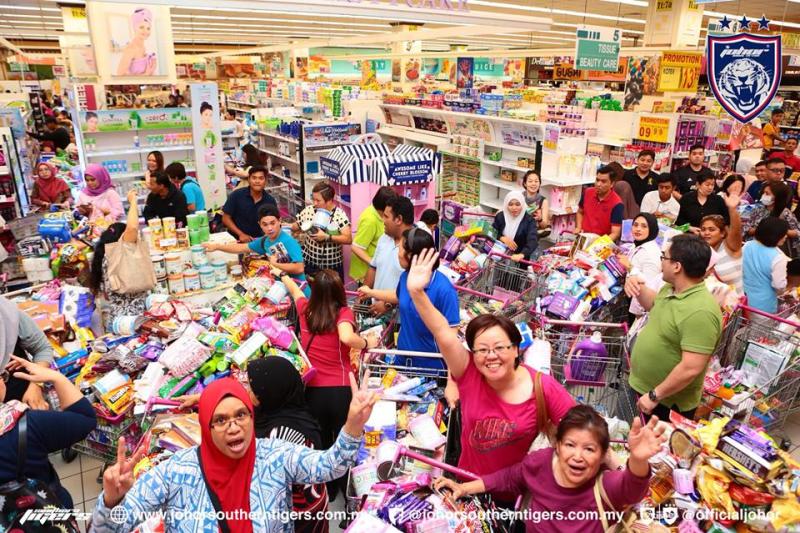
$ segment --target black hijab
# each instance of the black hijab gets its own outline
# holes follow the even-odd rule
[[[279,430],[278,438],[282,428],[289,428],[300,433],[313,444],[316,449],[321,448],[321,431],[319,425],[306,406],[304,384],[298,371],[289,361],[279,356],[271,356],[264,358],[256,359],[248,363],[247,370],[250,387],[259,402],[255,415],[255,431],[258,438],[269,437],[275,428]]]
[[[651,213],[641,212],[633,218],[634,222],[637,218],[644,218],[648,224],[649,230],[648,236],[642,240],[634,240],[635,247],[638,247],[644,244],[657,238],[659,234],[659,227],[658,222],[655,216]]]

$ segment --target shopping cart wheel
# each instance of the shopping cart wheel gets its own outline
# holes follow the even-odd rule
[[[76,459],[79,453],[71,448],[73,447],[69,447],[62,449],[61,454],[62,458],[66,463],[70,463]]]

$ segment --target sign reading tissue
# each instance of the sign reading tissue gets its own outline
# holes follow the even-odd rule
[[[415,161],[411,162],[403,162],[389,163],[388,168],[388,177],[395,184],[414,182],[427,181],[431,179],[432,173],[432,168],[431,161]]]
[[[593,26],[584,26],[576,30],[576,40],[575,69],[580,70],[611,71],[617,71],[619,66],[619,57],[621,37],[621,30],[617,29]]]

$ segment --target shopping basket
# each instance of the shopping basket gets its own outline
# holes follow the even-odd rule
[[[73,450],[84,455],[103,461],[106,465],[115,463],[117,456],[117,447],[119,438],[124,436],[129,453],[133,451],[139,439],[141,431],[133,412],[133,403],[127,410],[119,415],[111,416],[94,405],[97,416],[97,427],[90,432],[85,439],[72,446]]]
[[[627,324],[586,321],[581,322],[550,319],[540,314],[533,322],[538,323],[537,333],[551,343],[551,373],[579,403],[591,405],[605,417],[614,417],[629,423],[637,416],[636,395],[629,385],[630,359],[627,344]],[[594,336],[603,345],[603,351],[582,350],[583,342]]]

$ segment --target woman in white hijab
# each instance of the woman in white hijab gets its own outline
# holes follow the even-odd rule
[[[496,214],[493,225],[498,235],[499,240],[508,247],[510,254],[515,261],[523,259],[529,260],[538,246],[537,235],[537,225],[535,220],[526,210],[526,203],[523,191],[510,191],[504,199],[503,209]]]

